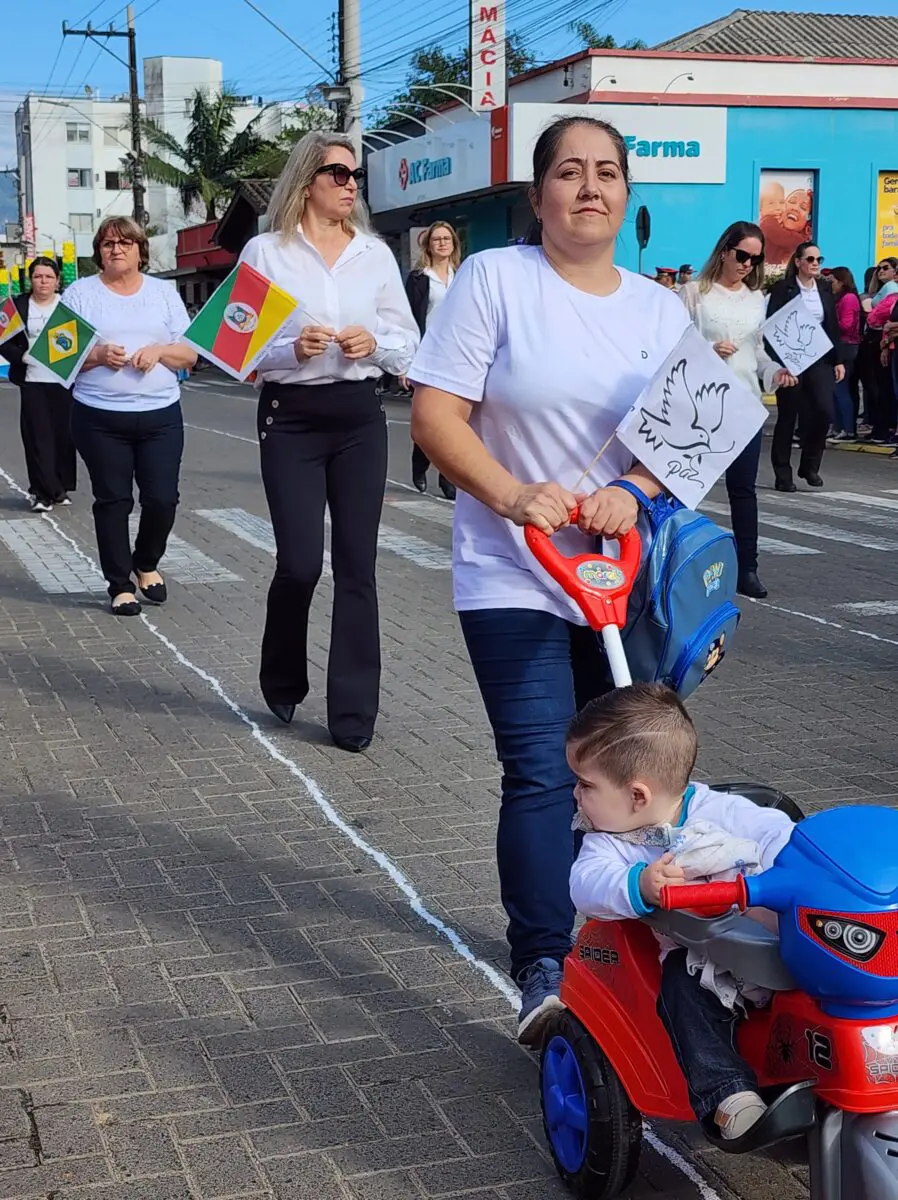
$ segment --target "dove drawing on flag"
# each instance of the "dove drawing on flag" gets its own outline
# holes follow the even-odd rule
[[[808,311],[803,299],[798,295],[766,319],[761,331],[776,358],[794,375],[800,375],[829,352],[832,348],[832,343],[821,324]]]
[[[729,454],[735,447],[734,439],[723,430],[725,401],[730,389],[730,383],[707,380],[691,391],[687,378],[687,361],[683,357],[672,366],[662,386],[661,403],[654,409],[643,406],[638,409],[640,419],[637,432],[653,450],[661,450],[665,447],[674,453],[668,463],[668,475],[677,475],[703,485],[698,469],[706,455]]]
[[[788,316],[783,326],[773,328],[773,339],[775,343],[795,365],[801,365],[807,350],[813,338],[814,326],[812,322],[800,323],[797,311],[792,311]]]

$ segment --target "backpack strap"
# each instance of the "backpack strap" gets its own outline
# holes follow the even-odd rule
[[[662,491],[654,500],[650,500],[644,492],[635,484],[628,480],[618,479],[610,482],[607,486],[619,488],[626,491],[636,499],[638,504],[645,512],[649,521],[653,536],[657,531],[660,525],[674,512],[678,510],[684,506],[676,498]]]

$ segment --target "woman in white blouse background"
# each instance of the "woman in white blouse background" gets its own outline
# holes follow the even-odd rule
[[[759,225],[739,220],[724,231],[696,281],[685,284],[679,293],[697,329],[745,385],[759,397],[762,383],[765,392],[795,385],[796,379],[766,354],[760,329],[766,318],[766,307],[761,285],[763,280],[765,240]],[[768,594],[758,575],[758,512],[756,483],[763,437],[761,430],[725,472],[738,560],[738,592],[753,598],[763,598]]]
[[[428,324],[444,300],[461,262],[461,245],[455,229],[445,222],[435,222],[419,236],[420,255],[416,268],[411,271],[406,280],[406,290],[412,312],[423,338]],[[431,462],[419,445],[413,443],[412,466],[412,482],[422,494],[427,491],[427,471]],[[454,500],[456,496],[455,486],[440,473],[438,481],[440,489],[447,499]]]
[[[371,232],[359,185],[365,169],[357,167],[351,141],[339,133],[310,132],[297,143],[277,184],[268,209],[268,231],[250,240],[240,257],[288,292],[302,305],[259,363],[258,374],[263,383],[258,410],[261,470],[277,546],[277,567],[269,590],[259,683],[269,709],[287,724],[308,693],[307,640],[309,609],[323,566],[325,504],[330,514],[334,597],[327,679],[327,721],[336,746],[357,753],[370,745],[378,710],[381,661],[375,573],[377,538],[386,479],[387,433],[385,414],[374,387],[383,373],[405,375],[419,341],[396,261],[387,246]]]

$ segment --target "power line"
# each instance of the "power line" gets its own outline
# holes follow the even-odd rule
[[[325,66],[271,18],[266,14],[251,0],[242,0],[245,4],[253,10],[319,68],[330,78],[335,78],[334,72]]]

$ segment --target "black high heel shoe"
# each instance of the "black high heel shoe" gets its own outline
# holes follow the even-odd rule
[[[274,703],[266,698],[266,704],[271,712],[283,723],[289,725],[292,721],[295,714],[296,704],[282,704]]]
[[[140,581],[140,574],[135,571],[134,576],[137,582],[138,589],[145,600],[156,605],[160,605],[166,602],[168,597],[167,586],[164,580],[144,586]]]

